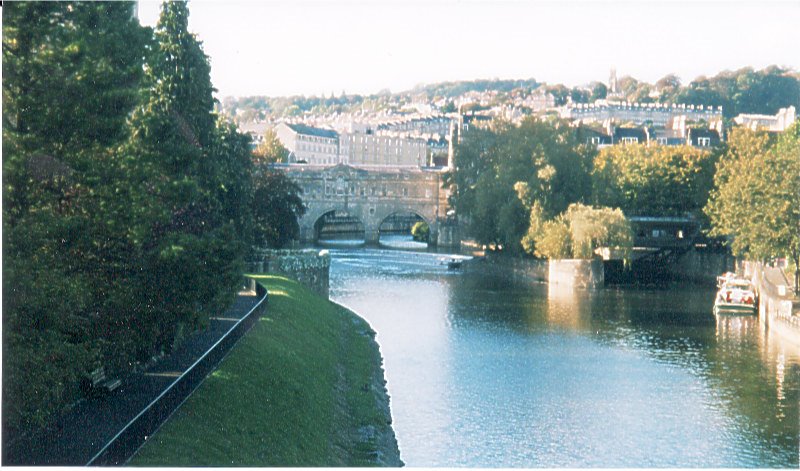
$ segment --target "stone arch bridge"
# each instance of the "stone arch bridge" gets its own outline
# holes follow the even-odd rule
[[[307,209],[306,214],[299,220],[301,242],[316,242],[319,236],[319,222],[324,216],[333,214],[337,217],[358,219],[363,226],[366,244],[378,244],[382,223],[392,216],[401,213],[413,213],[427,222],[431,230],[431,241],[444,245],[453,245],[455,240],[453,227],[445,222],[446,216],[448,191],[442,188],[443,170],[424,170],[417,168],[377,168],[357,167],[341,164],[334,166],[321,166],[301,164],[276,164],[272,168],[285,172],[303,191],[302,197]]]

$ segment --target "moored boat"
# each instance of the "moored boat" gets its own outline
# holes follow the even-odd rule
[[[714,311],[715,315],[755,315],[757,312],[757,302],[754,288],[752,284],[749,280],[737,277],[734,273],[727,273],[717,278],[719,289],[715,298]]]

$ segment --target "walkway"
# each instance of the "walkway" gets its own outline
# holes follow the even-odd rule
[[[60,418],[48,429],[17,441],[7,448],[8,437],[4,437],[2,465],[49,466],[82,466],[87,464],[109,441],[220,339],[233,325],[247,314],[259,300],[255,293],[239,295],[231,308],[220,317],[212,318],[208,329],[192,334],[177,351],[146,371],[125,379],[120,387],[106,397],[89,399],[80,402],[69,412]]]

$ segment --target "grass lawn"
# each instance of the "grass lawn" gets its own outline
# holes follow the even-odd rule
[[[374,333],[366,322],[351,312],[316,295],[298,283],[279,276],[264,275],[255,277],[269,291],[269,304],[261,319],[167,423],[142,447],[129,464],[135,466],[276,466],[282,467],[400,465],[396,445],[390,426],[379,351],[373,339]]]

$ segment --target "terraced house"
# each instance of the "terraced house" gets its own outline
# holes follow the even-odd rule
[[[304,163],[322,165],[334,165],[339,163],[339,137],[336,131],[313,127],[302,124],[292,124],[283,122],[276,126],[275,131],[279,140],[289,151],[289,163]]]

